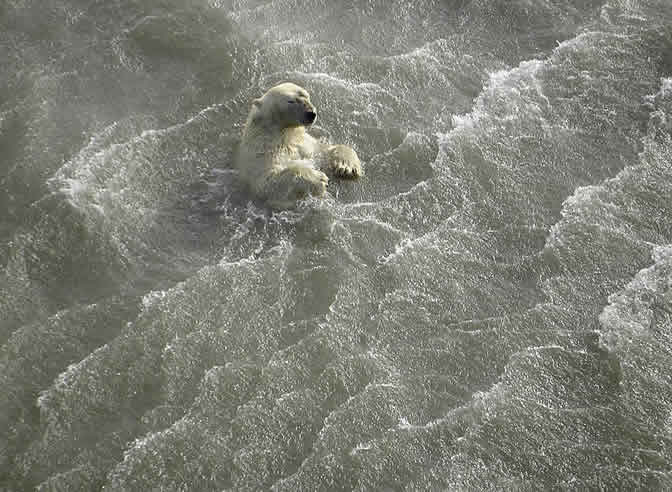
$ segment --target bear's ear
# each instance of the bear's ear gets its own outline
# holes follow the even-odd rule
[[[252,123],[253,122],[258,122],[261,118],[261,114],[260,109],[262,106],[262,98],[258,98],[252,101],[252,105],[250,113]]]

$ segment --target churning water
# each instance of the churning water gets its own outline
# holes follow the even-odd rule
[[[671,489],[672,481],[672,0],[108,0],[1,0],[0,19],[0,490],[402,490]],[[319,111],[316,133],[357,148],[367,175],[357,182],[332,182],[328,199],[310,201],[291,211],[273,212],[248,198],[231,163],[250,101],[283,79],[308,88]]]

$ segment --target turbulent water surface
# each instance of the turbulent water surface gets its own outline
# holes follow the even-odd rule
[[[672,6],[671,0],[109,0],[2,0],[0,10],[0,490],[405,490],[670,489],[672,485]],[[367,174],[357,182],[331,182],[326,200],[310,200],[290,211],[274,212],[248,197],[231,162],[251,100],[284,79],[308,88],[320,114],[314,132],[357,149]]]

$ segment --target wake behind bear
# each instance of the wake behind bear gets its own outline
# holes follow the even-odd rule
[[[309,195],[324,196],[329,179],[325,171],[338,178],[351,179],[359,177],[362,173],[360,160],[353,149],[344,145],[332,145],[319,141],[306,132],[305,128],[315,121],[317,114],[307,91],[294,83],[282,83],[270,89],[260,98],[254,100],[244,128],[237,161],[240,175],[256,196],[265,200],[274,208],[287,208]]]

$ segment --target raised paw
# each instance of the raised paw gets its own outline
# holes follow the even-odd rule
[[[329,150],[329,167],[336,177],[347,179],[354,179],[360,177],[362,173],[361,164],[356,152],[350,147],[343,145],[334,145]]]

